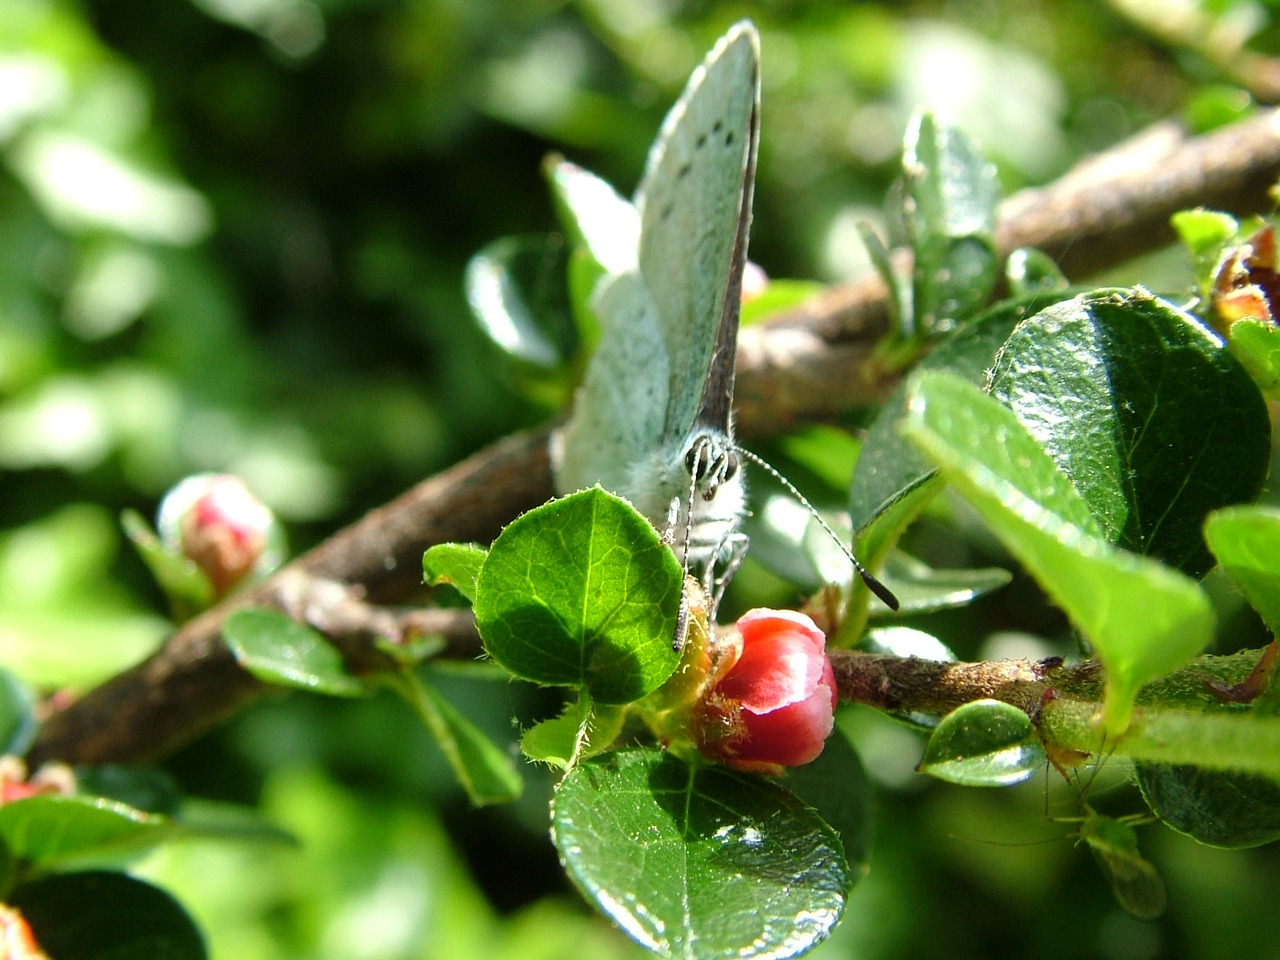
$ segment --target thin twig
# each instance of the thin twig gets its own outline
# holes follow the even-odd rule
[[[367,602],[400,602],[420,587],[420,554],[429,545],[447,541],[490,541],[505,522],[552,496],[546,430],[520,434],[488,447],[339,532],[255,590],[221,604],[179,628],[153,656],[69,704],[60,704],[47,718],[30,758],[34,765],[53,758],[76,762],[137,761],[162,757],[207,730],[268,689],[239,668],[219,635],[222,621],[232,611],[248,605],[282,606],[280,584],[295,575],[338,581],[359,589]],[[1243,213],[1271,209],[1267,190],[1280,174],[1280,142],[1275,113],[1267,112],[1209,135],[1190,139],[1166,124],[1083,165],[1048,187],[1016,194],[1001,207],[1000,250],[1033,244],[1058,258],[1077,277],[1166,243],[1170,236],[1167,220],[1172,211],[1201,204]],[[738,425],[744,437],[776,433],[796,423],[832,419],[853,408],[880,403],[896,383],[890,374],[867,375],[869,353],[886,331],[885,292],[878,280],[868,279],[830,290],[772,322],[745,330],[738,351]],[[360,661],[359,644],[343,646],[350,660]]]

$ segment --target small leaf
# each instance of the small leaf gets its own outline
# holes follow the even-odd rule
[[[965,606],[977,598],[1006,586],[1012,579],[1011,573],[1001,568],[960,569],[946,568],[933,568],[923,562],[897,550],[889,554],[880,572],[881,577],[891,588],[900,601],[899,614],[915,614],[928,613]]]
[[[577,765],[558,786],[552,808],[553,839],[570,876],[585,896],[641,945],[661,955],[696,960],[716,958],[784,958],[801,954],[826,937],[841,915],[850,881],[840,838],[811,808],[774,782],[712,766],[690,767],[669,753],[629,749]]]
[[[577,348],[577,336],[572,324],[566,290],[567,253],[562,239],[552,236],[507,236],[489,243],[469,260],[464,276],[468,303],[480,329],[503,355],[514,361],[520,375],[561,383]]]
[[[462,786],[475,806],[511,802],[519,797],[523,788],[523,781],[510,756],[500,749],[450,703],[422,676],[415,673],[391,674],[385,681],[415,709],[433,735]]]
[[[1011,705],[994,700],[984,699],[965,704],[942,718],[929,739],[919,771],[949,782],[970,786],[1006,786],[1026,780],[1045,763],[1045,754],[1033,725],[1025,712]]]
[[[891,254],[870,222],[858,221],[856,228],[868,255],[869,260],[880,276],[889,293],[889,311],[891,324],[902,338],[913,338],[917,333],[913,323],[914,316],[911,306],[912,287],[894,272]]]
[[[46,876],[20,886],[10,894],[9,902],[23,913],[41,947],[56,960],[203,960],[207,957],[202,936],[180,905],[168,894],[140,880],[118,872],[94,871]]]
[[[167,838],[173,831],[172,821],[108,799],[83,795],[39,794],[0,806],[0,835],[12,856],[42,867],[93,858],[114,857],[136,852]]]
[[[1143,796],[1153,812],[1166,825],[1207,845],[1230,848],[1253,847],[1280,839],[1280,786],[1275,781],[1262,776],[1202,769],[1192,766],[1149,763],[1135,764],[1136,777]]]
[[[125,510],[121,515],[122,528],[166,596],[181,609],[201,610],[211,605],[215,589],[207,575],[188,557],[168,550],[145,519],[137,511]]]
[[[905,222],[914,256],[913,281],[915,323],[922,334],[945,330],[980,307],[991,294],[998,270],[994,242],[995,214],[1000,192],[994,165],[982,157],[970,139],[959,129],[939,122],[926,112],[913,118],[906,136],[903,161]]]
[[[1225,213],[1198,208],[1175,212],[1170,218],[1171,224],[1190,253],[1198,286],[1203,297],[1207,298],[1212,287],[1214,274],[1218,267],[1226,244],[1238,235],[1239,223],[1235,218]]]
[[[858,755],[838,726],[827,741],[820,756],[810,763],[786,769],[784,785],[819,814],[840,835],[849,871],[849,890],[869,871],[869,862],[874,833],[874,791]]]
[[[1194,581],[1158,563],[1113,548],[1104,540],[1093,516],[1070,482],[1011,412],[973,386],[951,375],[929,372],[912,378],[910,414],[903,429],[938,462],[944,475],[973,504],[999,538],[1083,632],[1106,669],[1105,728],[1116,737],[1126,728],[1138,688],[1173,671],[1202,650],[1212,636],[1214,617],[1208,598]]]
[[[929,496],[913,497],[909,494],[926,486],[934,467],[899,431],[906,412],[906,385],[904,381],[881,409],[871,426],[857,462],[850,493],[850,511],[853,525],[862,540],[873,520],[879,525],[881,515],[893,509],[892,529],[899,531],[926,504]],[[915,368],[919,370],[946,370],[976,384],[984,384],[995,357],[1020,321],[1069,295],[1065,292],[1055,292],[998,304],[967,323],[941,341]],[[905,517],[897,507],[905,500],[913,508]],[[896,539],[895,535],[877,546],[886,550]]]
[[[585,686],[596,703],[627,704],[657,689],[673,671],[679,659],[673,647],[683,579],[679,563],[651,525],[627,503],[597,487],[564,497],[531,511],[509,524],[491,547],[478,579],[474,615],[488,654],[514,674],[539,684]]]
[[[886,654],[904,658],[910,657],[937,662],[954,662],[958,659],[953,651],[933,635],[917,629],[903,626],[878,627],[868,632],[857,648],[865,652]]]
[[[75,768],[77,790],[82,793],[117,801],[146,812],[172,815],[178,810],[182,794],[172,777],[162,770],[151,767],[129,766],[121,764],[101,764]]]
[[[1012,296],[1018,298],[1043,293],[1067,290],[1068,283],[1055,261],[1039,249],[1023,247],[1012,251],[1006,263],[1006,279]]]
[[[1191,316],[1142,291],[1103,291],[1081,296],[1050,306],[1020,324],[1008,339],[992,369],[990,393],[1007,405],[1071,480],[1111,542],[1138,554],[1152,556],[1198,579],[1213,566],[1201,534],[1202,521],[1212,509],[1256,498],[1266,474],[1270,452],[1270,428],[1266,406],[1253,383],[1219,340]]]
[[[264,682],[308,690],[329,695],[355,697],[367,693],[363,682],[346,672],[339,652],[323,635],[308,626],[298,623],[279,611],[262,608],[235,611],[225,619],[222,629],[223,635],[240,665]]]
[[[815,281],[770,278],[762,292],[744,301],[739,321],[740,329],[760,322],[768,317],[799,306],[826,289],[826,285]]]
[[[521,751],[532,760],[548,763],[565,771],[570,767],[577,753],[580,759],[595,755],[608,748],[622,731],[626,716],[626,710],[592,705],[581,701],[567,703],[559,716],[538,723],[526,731],[521,740]]]
[[[1280,509],[1253,506],[1222,509],[1210,516],[1205,526],[1205,538],[1226,573],[1239,588],[1252,607],[1257,611],[1273,634],[1280,634]]]
[[[423,557],[424,580],[430,587],[448,583],[453,586],[470,602],[474,605],[476,580],[487,553],[483,547],[473,544],[443,543],[428,548]]]
[[[34,715],[35,696],[29,687],[10,671],[0,668],[0,756],[8,754],[24,755],[36,736],[38,725]]]
[[[1249,373],[1259,388],[1271,399],[1280,398],[1280,328],[1275,323],[1246,318],[1238,320],[1231,325],[1228,335],[1230,350]]]

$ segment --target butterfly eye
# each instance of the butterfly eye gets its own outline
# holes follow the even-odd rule
[[[737,455],[733,448],[709,436],[703,436],[696,439],[686,454],[685,461],[686,467],[696,484],[704,487],[702,495],[705,500],[713,499],[720,485],[731,479],[739,469],[739,463]]]

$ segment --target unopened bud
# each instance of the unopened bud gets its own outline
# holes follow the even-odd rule
[[[205,573],[218,597],[224,596],[249,574],[274,564],[269,545],[276,522],[273,513],[253,495],[239,478],[231,475],[204,474],[188,477],[173,488],[162,502],[158,518],[159,535],[167,547],[188,557]]]

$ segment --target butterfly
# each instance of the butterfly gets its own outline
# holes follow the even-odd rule
[[[570,418],[553,440],[553,470],[558,491],[565,493],[596,483],[624,497],[669,537],[677,554],[704,571],[710,586],[718,562],[730,572],[747,547],[739,526],[747,504],[742,466],[733,437],[732,407],[737,333],[759,136],[760,93],[759,38],[754,26],[745,20],[732,27],[696,69],[659,131],[633,202],[626,201],[601,180],[563,160],[552,165],[552,182],[590,251],[604,271],[591,293],[590,305],[600,323],[600,337]]]
[[[735,445],[733,429],[734,366],[760,131],[760,39],[752,22],[743,20],[731,27],[698,67],[661,126],[633,202],[625,200],[604,181],[564,160],[552,161],[550,177],[568,220],[601,270],[588,302],[600,325],[599,341],[567,424],[552,437],[552,465],[557,491],[565,494],[595,483],[626,498],[666,536],[685,563],[701,569],[712,615],[727,582],[747,550],[747,537],[739,528],[747,507],[742,459],[749,458],[779,478],[795,496],[800,493],[770,466]],[[854,567],[873,592],[894,610],[899,603],[840,543]]]

